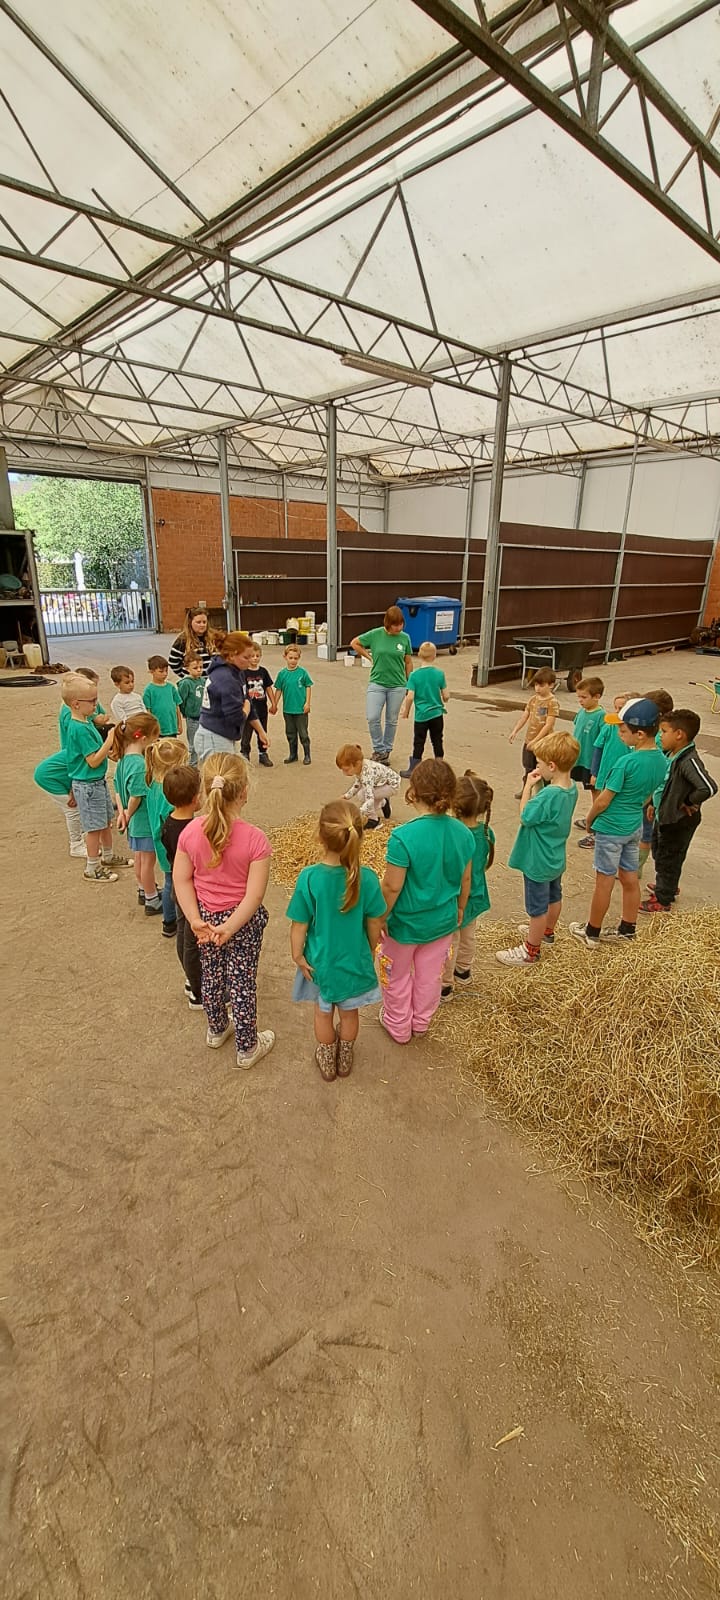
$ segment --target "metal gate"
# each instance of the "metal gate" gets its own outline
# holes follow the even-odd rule
[[[137,587],[125,589],[41,590],[40,595],[43,621],[48,638],[120,632],[151,631],[155,629],[155,613],[151,591]]]

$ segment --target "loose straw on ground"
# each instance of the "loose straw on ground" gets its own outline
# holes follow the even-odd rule
[[[432,1031],[433,1044],[456,1061],[464,1077],[491,1095],[508,1115],[535,1136],[547,1154],[572,1171],[595,1178],[631,1211],[637,1231],[654,1245],[670,1250],[683,1267],[720,1265],[720,911],[707,909],[648,920],[633,943],[587,951],[566,933],[559,933],[554,948],[543,951],[540,967],[509,972],[496,966],[493,951],[517,940],[517,933],[486,922],[479,932],[475,963],[476,995],[457,997],[437,1014]]]
[[[289,823],[270,831],[269,835],[273,849],[272,870],[274,881],[286,887],[293,887],[301,870],[319,859],[321,851],[318,839],[318,813],[302,814]],[[381,878],[384,870],[387,841],[391,825],[386,824],[376,829],[363,832],[362,863],[373,868]]]

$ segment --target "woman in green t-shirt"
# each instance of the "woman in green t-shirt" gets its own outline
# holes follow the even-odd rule
[[[350,648],[372,662],[366,702],[366,715],[373,746],[372,759],[387,762],[392,751],[399,713],[406,693],[406,682],[412,667],[412,648],[409,636],[404,630],[404,617],[399,607],[393,605],[386,611],[382,627],[370,630],[352,639]]]

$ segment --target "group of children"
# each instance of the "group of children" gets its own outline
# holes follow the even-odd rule
[[[273,1048],[274,1031],[256,1029],[256,977],[264,929],[271,848],[264,831],[245,821],[250,737],[240,753],[220,750],[193,764],[193,739],[202,700],[202,661],[192,661],[178,688],[167,684],[168,663],[160,656],[149,658],[150,682],[140,697],[129,667],[112,669],[116,691],[109,716],[98,700],[98,676],[90,668],[67,674],[61,681],[60,750],[38,766],[34,778],[64,810],[72,855],[85,855],[86,878],[116,882],[123,859],[113,851],[112,822],[127,835],[142,913],[162,917],[162,933],[176,941],[189,1006],[206,1011],[208,1047],[218,1049],[234,1031],[237,1066],[251,1067]],[[425,1034],[438,1004],[471,987],[476,920],[490,905],[485,875],[493,863],[492,790],[474,771],[457,777],[441,754],[424,761],[417,736],[405,799],[413,817],[390,831],[383,880],[361,862],[363,833],[388,819],[402,779],[387,763],[368,760],[359,744],[343,744],[335,763],[350,785],[344,797],[323,807],[319,821],[320,860],[300,873],[289,906],[295,1000],[313,1002],[317,1067],[326,1080],[350,1074],[361,1008],[381,1000],[380,1023],[398,1045]],[[680,872],[705,800],[718,791],[694,748],[700,720],[693,711],[674,709],[667,691],[617,696],[612,714],[602,709],[603,682],[590,676],[577,685],[578,711],[571,734],[558,729],[554,674],[544,668],[510,737],[525,729],[520,823],[508,863],[523,874],[526,916],[520,945],[496,953],[503,966],[534,965],[553,941],[562,906],[562,880],[580,784],[591,794],[590,810],[580,826],[594,840],[596,883],[586,923],[570,923],[570,932],[596,950],[601,937],[632,940],[640,907],[639,860],[643,829],[656,862],[656,881],[641,910],[669,912],[677,894]],[[283,700],[291,762],[306,741],[311,682],[291,645],[275,684],[258,659],[247,676],[247,693],[262,729]],[[406,712],[415,703],[417,725],[433,722],[427,712],[445,704],[445,685],[424,676],[435,671],[429,651],[409,680]],[[618,927],[602,932],[616,877],[622,890],[622,915]],[[106,779],[110,759],[116,763],[113,797]]]

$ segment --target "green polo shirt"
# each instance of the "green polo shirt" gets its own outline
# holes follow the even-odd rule
[[[395,828],[388,838],[387,862],[406,869],[406,878],[395,905],[389,914],[387,926],[390,936],[400,944],[427,944],[455,931],[458,926],[458,902],[463,874],[474,853],[473,833],[462,823],[449,815],[423,814]]]
[[[571,828],[578,792],[575,784],[571,783],[568,788],[555,783],[547,785],[528,801],[520,813],[520,827],[509,858],[509,866],[519,870],[533,882],[547,883],[561,876],[566,866],[566,844]]]
[[[405,658],[412,655],[412,648],[409,636],[405,631],[395,634],[388,633],[383,626],[366,632],[358,636],[360,645],[371,652],[372,660],[369,683],[389,688],[406,686]]]
[[[361,866],[358,903],[347,912],[341,909],[346,887],[346,875],[344,867],[316,864],[301,871],[286,914],[291,921],[307,924],[308,928],[304,952],[322,999],[328,1003],[339,1003],[374,989],[377,983],[374,960],[365,929],[366,919],[384,917],[385,903],[376,874],[367,866]]]

